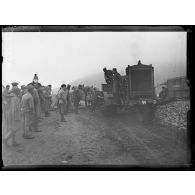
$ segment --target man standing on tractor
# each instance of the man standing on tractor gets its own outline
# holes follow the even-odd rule
[[[104,73],[105,80],[107,84],[112,84],[113,78],[113,71],[112,70],[108,70],[105,68],[103,69]]]
[[[115,101],[116,104],[120,104],[121,103],[120,98],[120,89],[121,85],[120,87],[121,83],[121,75],[118,73],[116,68],[113,68],[113,94]]]

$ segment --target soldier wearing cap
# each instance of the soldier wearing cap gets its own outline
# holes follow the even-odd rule
[[[113,71],[112,70],[108,70],[105,68],[103,69],[104,73],[104,77],[107,84],[112,84],[113,76]]]
[[[26,139],[30,139],[35,138],[31,135],[30,135],[29,131],[32,130],[34,116],[35,114],[35,110],[33,96],[33,92],[34,88],[32,84],[26,86],[27,92],[22,97],[21,106],[22,116],[23,128],[24,132],[23,137]]]
[[[52,102],[52,85],[50,83],[48,86],[48,92],[50,97],[49,100],[49,110],[51,110]]]
[[[5,92],[8,94],[10,90],[10,85],[6,85]]]
[[[34,126],[33,131],[38,132],[40,132],[40,130],[38,130],[38,118],[39,120],[41,110],[40,105],[40,100],[38,92],[36,87],[37,85],[38,84],[34,82],[30,84],[33,85],[33,92],[32,94],[34,102],[35,113],[34,116],[34,124],[33,122]]]
[[[18,83],[16,82],[12,82],[11,85],[12,83],[12,87],[18,87]]]
[[[18,86],[18,83],[17,82],[13,82],[12,84],[12,88],[10,92],[12,92],[14,89],[14,93],[18,96],[20,96],[21,92],[21,91]]]
[[[6,109],[6,118],[5,116],[6,122],[6,133],[5,137],[3,141],[5,145],[9,145],[8,144],[9,139],[12,139],[12,144],[13,146],[17,146],[18,145],[16,141],[15,135],[17,131],[21,128],[21,115],[20,104],[20,100],[18,94],[18,90],[17,88],[13,88],[9,95],[8,93],[6,97],[7,100]]]
[[[71,98],[70,93],[71,85],[67,85],[67,89],[66,87],[67,93],[67,101],[66,108],[66,112],[67,114],[70,110],[71,106]]]
[[[51,96],[49,91],[49,87],[47,85],[46,88],[45,86],[43,90],[44,104],[44,109],[45,117],[49,117],[50,115],[49,110],[50,106],[50,102]]]
[[[25,85],[21,85],[21,96],[22,96],[26,93],[26,89]]]
[[[42,114],[43,112],[45,115],[45,100],[46,102],[44,95],[44,87],[39,83],[37,83],[36,86],[37,91],[39,96],[40,102],[40,110],[39,117],[41,120]]]
[[[83,88],[84,95],[85,103],[86,108],[88,105],[87,97],[90,89],[91,88],[87,86]]]
[[[67,94],[66,85],[64,84],[62,84],[60,90],[57,95],[58,99],[58,105],[60,116],[61,122],[65,122],[64,116],[65,114],[67,102]]]
[[[80,84],[77,89],[77,87],[74,87],[73,95],[73,99],[74,109],[75,114],[78,114],[78,109],[79,103],[82,97],[81,93],[81,89],[82,87]]]

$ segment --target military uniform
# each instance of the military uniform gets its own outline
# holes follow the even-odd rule
[[[65,121],[64,116],[66,111],[67,101],[67,91],[61,88],[59,92],[58,93],[58,106],[61,119],[62,122]]]
[[[32,94],[34,102],[34,107],[35,111],[34,116],[34,129],[32,130],[37,131],[38,131],[38,119],[40,116],[41,109],[40,108],[40,100],[38,92],[36,88],[33,89],[33,94]]]
[[[34,137],[29,135],[29,130],[31,130],[33,125],[35,112],[34,102],[32,94],[28,91],[27,93],[22,96],[21,107],[22,114],[22,118],[24,134],[23,137],[29,139],[27,138],[32,138]],[[33,90],[33,86],[31,86],[29,87],[27,88]]]
[[[13,145],[17,145],[16,141],[15,140],[15,135],[17,131],[21,128],[21,115],[20,104],[20,100],[17,94],[17,90],[12,89],[12,92],[6,96],[6,105],[5,110],[6,134],[4,139],[4,143],[7,144],[8,141],[11,137],[13,141],[12,143]]]
[[[113,76],[113,71],[111,70],[107,70],[106,68],[102,69],[104,70],[104,77],[107,84],[112,84]]]
[[[85,99],[85,105],[87,108],[88,101],[87,100],[87,96],[89,92],[89,87],[84,87],[84,91],[83,89],[84,93]]]
[[[47,87],[43,90],[44,104],[44,109],[45,115],[47,118],[50,114],[49,113],[50,101],[50,97],[52,96],[50,96],[48,88]]]
[[[74,89],[73,93],[73,97],[74,111],[77,115],[78,113],[78,109],[79,103],[81,99],[81,94],[79,89],[75,88]]]
[[[71,90],[67,89],[67,100],[66,109],[66,113],[68,113],[71,107],[71,102],[70,91]]]
[[[45,107],[44,109],[45,101],[45,100],[43,92],[43,87],[41,87],[37,89],[39,95],[40,103],[40,116],[41,118],[41,113],[45,113]]]
[[[52,106],[52,86],[50,85],[48,85],[48,92],[50,97],[49,100],[49,110],[51,110]]]

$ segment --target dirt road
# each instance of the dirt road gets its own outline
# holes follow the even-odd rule
[[[92,112],[82,109],[78,115],[71,113],[66,116],[67,122],[60,123],[58,114],[55,112],[51,112],[51,117],[45,118],[40,124],[40,132],[35,133],[35,138],[31,140],[24,140],[22,137],[22,132],[18,132],[17,139],[21,145],[15,148],[11,147],[5,148],[3,145],[3,156],[4,166],[9,165],[84,165],[88,164],[93,165],[123,165],[158,166],[183,165],[187,164],[187,159],[185,145],[181,142],[176,144],[175,139],[175,133],[170,129],[153,124],[148,124],[142,125],[136,121],[132,115],[122,114],[120,116],[104,117],[100,111]]]

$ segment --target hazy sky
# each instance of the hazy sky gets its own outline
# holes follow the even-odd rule
[[[152,64],[155,69],[155,78],[161,77],[161,80],[166,78],[173,73],[177,76],[183,76],[186,69],[186,32],[20,32],[3,32],[3,39],[3,74],[2,76],[4,85],[9,84],[14,81],[18,82],[21,85],[31,82],[35,73],[38,75],[40,83],[44,85],[51,84],[55,87],[61,86],[62,82],[69,83],[82,77],[101,72],[104,67],[112,68],[115,67],[123,74],[127,65],[134,65],[140,59],[143,64]]]

